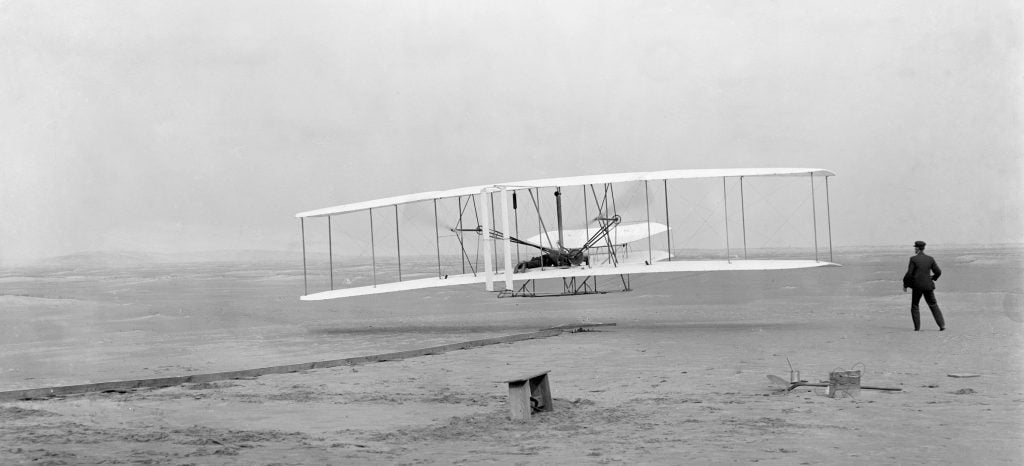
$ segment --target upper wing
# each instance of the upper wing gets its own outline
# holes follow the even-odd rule
[[[813,175],[826,176],[834,176],[833,171],[817,168],[735,168],[731,169],[706,169],[674,170],[567,177],[500,183],[492,185],[482,185],[439,191],[432,191],[385,198],[301,212],[295,215],[298,218],[317,217],[423,201],[479,194],[485,189],[497,187],[506,187],[512,189],[517,189],[609,183],[618,183],[634,181],[736,177]]]

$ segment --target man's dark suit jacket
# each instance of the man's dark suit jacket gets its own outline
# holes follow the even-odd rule
[[[933,280],[937,280],[942,273],[936,262],[931,256],[921,253],[911,257],[908,267],[908,270],[903,279],[904,287],[912,288],[920,290],[934,290],[935,286]]]

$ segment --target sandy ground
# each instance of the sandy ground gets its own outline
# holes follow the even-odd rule
[[[1,277],[3,314],[0,349],[0,390],[241,369],[389,352],[523,332],[568,323],[616,322],[614,327],[396,361],[175,387],[0,403],[0,456],[6,464],[668,464],[701,463],[836,464],[1023,464],[1024,448],[1024,302],[1021,291],[1024,250],[1018,247],[932,251],[945,271],[937,292],[949,329],[939,333],[925,308],[922,332],[911,331],[908,296],[898,286],[908,254],[902,250],[848,251],[836,258],[844,268],[768,273],[634,276],[632,292],[570,298],[498,299],[474,288],[410,293],[316,304],[296,302],[296,276],[259,273],[237,276],[199,266],[154,277],[155,270],[56,276],[53,271],[5,271]],[[523,423],[509,420],[505,378],[548,369],[556,409]],[[767,374],[789,378],[788,358],[807,380],[827,379],[830,370],[864,367],[863,384],[903,388],[899,393],[863,390],[858,398],[829,398],[821,388],[798,388],[788,393],[768,381]],[[966,379],[948,374],[977,374]]]

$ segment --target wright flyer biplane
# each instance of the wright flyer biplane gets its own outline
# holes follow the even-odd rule
[[[578,176],[491,184],[397,196],[297,213],[302,234],[304,290],[303,300],[320,300],[437,287],[477,284],[501,297],[586,294],[630,289],[630,274],[732,271],[764,271],[833,266],[828,181],[833,172],[815,168],[732,168],[677,170]]]

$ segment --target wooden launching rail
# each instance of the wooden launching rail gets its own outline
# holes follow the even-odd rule
[[[14,390],[0,392],[0,402],[44,398],[98,392],[121,391],[144,388],[158,388],[174,386],[189,383],[204,383],[236,379],[247,379],[264,375],[292,373],[309,370],[398,360],[490,345],[550,337],[575,329],[616,324],[574,324],[545,329],[539,331],[437,346],[413,350],[374,355],[251,369],[182,376],[93,383]]]

